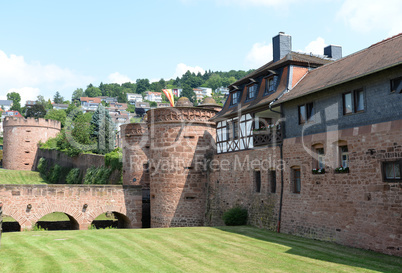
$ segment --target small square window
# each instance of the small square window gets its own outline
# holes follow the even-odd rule
[[[314,116],[315,112],[313,103],[309,103],[301,105],[298,107],[299,123],[299,124],[303,124],[307,122],[312,121],[314,120]]]
[[[363,112],[365,110],[364,99],[364,93],[363,89],[358,89],[351,92],[344,93],[343,96],[343,114],[345,115],[359,112]]]
[[[402,160],[397,160],[399,161],[395,161],[383,162],[383,175],[384,181],[393,182],[400,182],[402,181],[401,176],[401,170]]]

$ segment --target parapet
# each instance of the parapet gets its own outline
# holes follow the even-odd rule
[[[196,107],[167,107],[161,108],[152,109],[147,112],[147,120],[149,124],[156,123],[184,122],[201,123],[211,123],[209,119],[216,115],[217,111],[213,109],[204,108]]]
[[[31,118],[24,118],[18,117],[20,118],[12,117],[5,117],[4,121],[3,122],[3,126],[4,128],[9,127],[43,127],[61,130],[61,123],[58,121],[49,119],[37,118],[39,119]]]
[[[124,137],[137,136],[141,136],[147,134],[148,132],[148,128],[146,123],[130,123],[128,124],[124,124],[120,126],[123,138]]]

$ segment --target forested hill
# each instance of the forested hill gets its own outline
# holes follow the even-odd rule
[[[79,88],[74,91],[72,95],[72,100],[85,96],[92,97],[102,96],[117,97],[119,102],[127,102],[127,93],[135,93],[142,94],[146,91],[162,92],[162,89],[170,89],[179,88],[183,89],[182,96],[188,97],[189,99],[193,101],[195,95],[192,88],[201,87],[208,87],[214,90],[222,86],[225,87],[242,78],[254,70],[245,71],[239,70],[238,71],[232,70],[228,72],[214,72],[209,70],[203,74],[200,73],[196,74],[188,71],[180,78],[172,79],[168,81],[162,79],[157,82],[151,82],[147,79],[137,79],[135,83],[128,82],[120,85],[115,83],[106,84],[102,83],[98,86],[88,85],[86,89]]]

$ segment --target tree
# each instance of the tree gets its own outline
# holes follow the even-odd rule
[[[79,100],[82,96],[83,98],[85,94],[82,88],[77,88],[74,92],[73,90],[72,97],[72,101],[77,100]]]
[[[126,110],[131,113],[135,113],[135,106],[131,104],[129,104]]]
[[[108,112],[101,103],[92,116],[91,125],[93,131],[91,136],[93,141],[97,143],[97,148],[95,152],[99,154],[105,154],[110,152],[114,150],[115,144],[115,136],[114,129],[115,131],[115,126]]]
[[[91,84],[90,84],[85,91],[86,96],[89,97],[97,97],[102,95],[102,94],[101,90],[97,87],[95,87]]]
[[[36,104],[31,107],[27,109],[26,114],[27,119],[29,117],[38,118],[42,118],[46,115],[46,111],[43,105],[37,104]]]
[[[13,101],[13,106],[9,109],[12,110],[16,111],[21,112],[21,103],[20,105],[21,98],[20,94],[16,92],[12,92],[7,94],[7,100],[9,100]]]
[[[147,79],[137,79],[136,82],[137,87],[136,92],[136,93],[140,94],[148,90],[149,90],[150,86],[149,80]]]
[[[57,90],[53,98],[54,103],[58,104],[62,104],[64,102],[64,98],[62,97],[58,91]]]
[[[61,109],[60,110],[54,109],[52,109],[48,111],[44,117],[44,118],[49,119],[56,120],[61,122],[61,128],[64,128],[67,114],[66,115],[66,111]]]
[[[188,84],[184,85],[183,90],[181,95],[182,97],[186,97],[193,103],[195,103],[196,99],[196,97],[195,93],[192,88],[188,85],[186,85]]]

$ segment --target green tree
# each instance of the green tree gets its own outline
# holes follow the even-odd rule
[[[16,92],[12,92],[7,94],[7,100],[9,100],[13,101],[13,104],[11,108],[9,109],[15,111],[19,111],[21,114],[21,103],[20,105],[21,98],[20,94]]]
[[[99,154],[105,154],[110,152],[114,150],[115,144],[115,136],[114,129],[115,131],[115,126],[108,112],[103,105],[100,104],[98,108],[94,113],[92,117],[91,123],[92,129],[92,133],[91,137],[97,144],[97,148],[95,152]]]
[[[43,105],[37,104],[36,104],[31,107],[27,109],[26,114],[27,119],[29,117],[38,118],[42,118],[46,115],[46,111]]]
[[[57,110],[58,109],[52,109],[48,111],[44,117],[44,118],[49,119],[56,120],[61,122],[61,127],[64,128],[66,119],[66,111],[61,109]]]
[[[135,113],[135,106],[131,104],[129,104],[126,110],[131,113]]]
[[[62,97],[58,91],[57,90],[53,98],[53,102],[57,104],[62,104],[64,102],[64,98]]]
[[[137,87],[136,92],[136,93],[140,94],[148,90],[149,90],[150,86],[149,80],[147,79],[137,79],[136,82]]]
[[[196,99],[196,97],[195,93],[192,88],[188,85],[186,85],[188,84],[184,85],[183,90],[181,96],[182,97],[186,97],[193,103],[195,103]]]
[[[77,100],[81,99],[80,98],[80,97],[84,97],[85,94],[82,88],[77,88],[74,92],[73,90],[72,97],[72,101]]]
[[[102,94],[101,90],[97,87],[95,87],[91,84],[90,83],[85,91],[86,96],[89,97],[97,97],[102,95]]]

